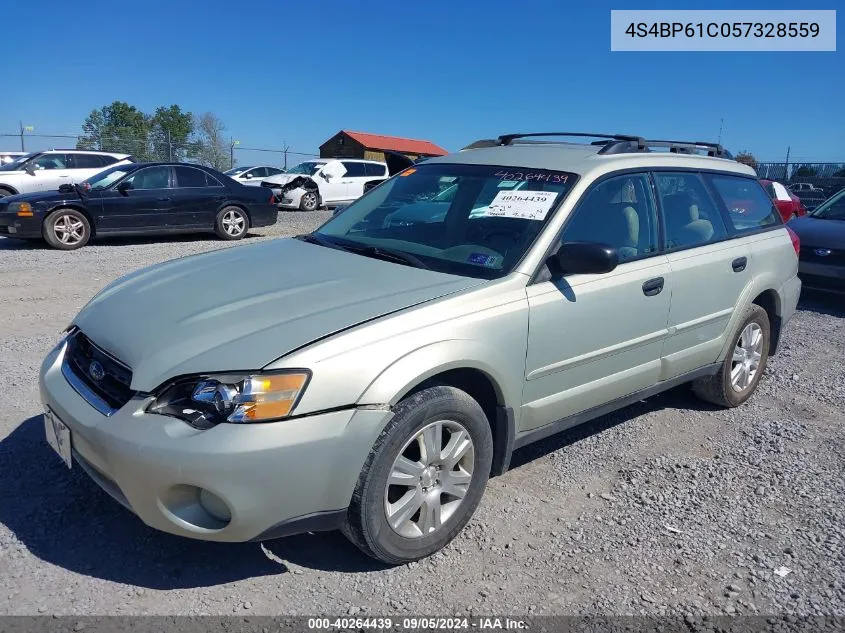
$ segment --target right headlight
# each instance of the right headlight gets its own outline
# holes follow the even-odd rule
[[[288,417],[304,391],[310,377],[309,371],[295,371],[197,375],[180,379],[165,387],[146,409],[150,412],[179,418],[198,428],[208,428],[224,422],[237,423],[253,423],[274,421]]]

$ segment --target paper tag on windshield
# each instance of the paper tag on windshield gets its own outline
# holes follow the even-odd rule
[[[543,221],[554,204],[559,192],[547,191],[499,191],[482,215],[486,217],[501,217]]]

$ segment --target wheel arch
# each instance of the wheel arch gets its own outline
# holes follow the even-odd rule
[[[95,237],[96,233],[96,228],[94,218],[88,209],[81,205],[73,203],[63,203],[52,208],[46,213],[42,222],[42,230],[48,219],[56,212],[66,209],[71,209],[80,213],[85,216],[88,221],[91,234],[89,239]]]
[[[495,368],[508,365],[500,365],[493,359],[480,354],[475,355],[453,351],[448,358],[439,357],[445,350],[441,348],[444,343],[423,348],[402,358],[383,371],[369,386],[359,400],[360,405],[379,403],[393,407],[399,402],[426,388],[437,385],[447,385],[463,390],[477,401],[486,415],[493,435],[494,455],[491,475],[499,475],[507,470],[513,448],[513,439],[515,434],[514,395],[509,393],[506,387],[508,379]]]
[[[759,306],[765,310],[769,319],[770,325],[770,343],[769,354],[774,356],[777,352],[780,340],[782,325],[782,304],[780,294],[773,289],[766,289],[758,294],[751,303]]]
[[[0,184],[0,190],[8,191],[10,195],[18,195],[19,191],[15,188],[9,185],[5,184]]]

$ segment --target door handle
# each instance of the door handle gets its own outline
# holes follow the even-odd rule
[[[664,286],[664,277],[656,277],[658,278],[651,279],[643,283],[642,287],[643,293],[647,296],[654,296],[660,293]]]
[[[157,199],[159,200],[157,201],[169,201],[172,199],[169,197],[161,197]]]
[[[747,265],[747,257],[740,257],[733,260],[732,264],[732,268],[734,272],[740,272],[744,271]]]

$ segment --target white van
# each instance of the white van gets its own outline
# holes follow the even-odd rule
[[[261,184],[272,189],[280,201],[279,206],[285,209],[300,209],[304,211],[312,211],[324,206],[335,206],[351,202],[363,195],[365,182],[388,178],[388,169],[386,163],[376,161],[356,159],[315,159],[302,162],[284,173],[264,179]]]

